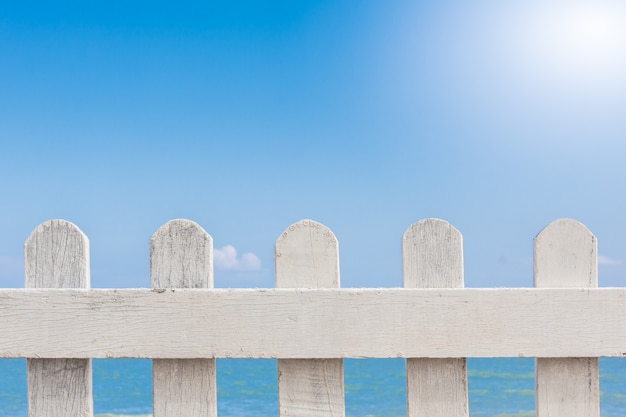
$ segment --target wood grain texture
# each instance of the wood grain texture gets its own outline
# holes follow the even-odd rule
[[[36,227],[30,234],[25,243],[25,288],[90,288],[89,252],[89,243],[87,238],[77,226],[64,220],[50,220]]]
[[[405,288],[460,288],[464,287],[462,237],[459,231],[447,222],[439,219],[424,219],[410,226],[405,232],[402,239],[403,283]]]
[[[344,406],[343,363],[342,359],[279,359],[278,364],[279,400],[279,416],[344,416]]]
[[[376,289],[200,289],[186,290],[26,289],[0,290],[0,334],[12,336],[0,338],[0,356],[7,357],[89,358],[104,357],[201,358],[225,357],[244,358],[300,358],[393,357],[416,358],[503,357],[565,357],[626,356],[626,288],[569,289],[422,289],[380,288]]]
[[[558,219],[547,226],[534,238],[534,283],[536,288],[594,288],[598,286],[597,258],[597,241],[594,235],[581,223],[572,219]]]
[[[339,288],[339,266],[337,241],[333,233],[326,227],[311,220],[302,220],[286,228],[275,244],[275,284],[277,288]],[[278,360],[279,416],[315,417],[330,416],[341,417],[345,416],[344,397],[343,368],[343,359],[298,359],[286,360]],[[307,343],[307,334],[316,324],[312,322],[302,322],[298,327],[297,333],[301,334],[303,343]],[[346,325],[341,316],[336,316],[337,322]]]
[[[198,225],[192,221],[179,219],[168,222],[156,231],[150,241],[150,255],[151,287],[155,289],[198,288],[213,288],[213,247],[211,237]],[[181,359],[175,360],[153,359],[153,417],[182,417],[217,416],[215,359]],[[178,341],[185,344],[184,339]]]
[[[30,234],[25,243],[25,288],[89,288],[89,242],[80,229],[71,223],[63,220],[51,220],[40,225]],[[91,359],[37,359],[30,355],[27,364],[28,417],[64,417],[69,416],[88,417],[93,416]]]
[[[338,242],[332,231],[323,225],[311,220],[302,220],[289,226],[275,242],[275,288],[339,288],[339,267]]]
[[[153,363],[153,417],[164,416],[217,416],[216,389],[216,368],[214,359],[155,359]]]
[[[534,240],[534,274],[535,286],[539,288],[597,287],[597,240],[583,224],[571,219],[561,219],[550,223]],[[538,417],[568,417],[572,416],[589,417],[599,417],[599,383],[598,358],[540,358],[536,360],[536,396]],[[581,318],[581,321],[594,321],[593,316]],[[582,329],[579,334],[581,339],[585,339],[587,335]]]
[[[402,240],[403,280],[405,288],[463,288],[463,268],[462,235],[447,222],[436,219],[425,219],[410,226],[404,234]],[[441,359],[427,358],[407,358],[406,363],[407,395],[407,416],[412,417],[422,416],[435,417],[467,417],[469,412],[468,402],[466,358]]]
[[[183,219],[177,219],[170,221],[158,229],[152,236],[150,240],[150,266],[151,288],[213,288],[213,244],[211,236],[195,222]]]

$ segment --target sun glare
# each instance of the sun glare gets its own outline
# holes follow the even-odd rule
[[[617,18],[605,11],[593,10],[581,10],[569,15],[565,14],[560,22],[555,22],[554,41],[554,47],[559,48],[571,55],[572,60],[582,63],[589,60],[610,60],[614,54],[617,55],[620,47],[621,34]]]
[[[569,80],[579,82],[593,80],[597,82],[615,81],[616,77],[623,78],[626,67],[626,8],[620,4],[609,5],[604,3],[582,5],[577,3],[559,5],[560,7],[542,7],[533,13],[526,25],[530,66],[560,80]]]

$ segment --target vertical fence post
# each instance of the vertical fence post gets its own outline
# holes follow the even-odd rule
[[[536,288],[564,288],[568,287],[591,288],[597,287],[597,240],[583,224],[571,219],[560,219],[551,223],[538,234],[534,241],[534,282]],[[599,417],[599,378],[597,358],[537,358],[536,363],[536,396],[537,417]]]
[[[155,289],[196,288],[213,288],[213,249],[211,237],[197,224],[188,220],[172,220],[161,227],[152,236],[150,242],[150,265],[151,287]],[[153,364],[153,417],[212,417],[217,416],[215,363],[215,359],[154,359]]]
[[[403,235],[402,244],[403,272],[404,288],[455,288],[464,286],[463,271],[462,236],[456,229],[447,222],[436,219],[424,219],[410,226]],[[407,416],[412,417],[420,416],[429,417],[468,417],[468,400],[466,362],[465,358],[438,359],[420,358],[410,358],[406,360],[407,408]]]
[[[338,245],[334,234],[322,224],[309,220],[302,220],[287,228],[277,240],[275,246],[275,287],[280,288],[339,288],[339,279]],[[278,359],[278,366],[279,415],[294,417],[341,417],[345,416],[344,398],[343,359]]]
[[[50,220],[36,227],[25,242],[25,288],[89,288],[89,245],[88,240],[81,230],[72,223],[62,220]],[[91,361],[87,359],[27,359],[28,417],[65,417],[69,416],[88,417],[93,416],[92,382]]]

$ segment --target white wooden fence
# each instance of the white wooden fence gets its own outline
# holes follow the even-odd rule
[[[289,226],[275,242],[276,289],[213,289],[213,262],[212,239],[202,228],[189,220],[174,220],[161,227],[150,239],[151,289],[89,289],[89,241],[75,225],[61,220],[46,221],[32,232],[25,244],[25,289],[0,289],[0,357],[27,357],[28,404],[30,417],[92,416],[91,357],[152,357],[154,417],[216,416],[215,358],[278,358],[279,416],[344,416],[343,359],[349,357],[406,357],[407,411],[408,416],[457,417],[468,416],[466,357],[536,357],[536,400],[538,417],[599,416],[598,356],[626,356],[626,289],[597,288],[597,254],[595,237],[582,224],[570,219],[557,220],[545,228],[534,240],[534,289],[463,289],[462,236],[447,222],[429,218],[411,225],[402,238],[404,288],[372,289],[339,289],[338,241],[327,227],[307,219]]]

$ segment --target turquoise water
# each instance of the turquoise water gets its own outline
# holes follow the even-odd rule
[[[475,417],[523,417],[534,416],[534,359],[468,359],[468,381],[470,405],[470,416]],[[344,368],[345,379],[346,413],[347,417],[389,417],[404,416],[406,412],[404,361],[400,359],[347,359]],[[218,416],[223,417],[253,417],[277,416],[277,387],[276,364],[275,360],[223,359],[217,361],[218,395]],[[93,361],[94,393],[94,412],[101,417],[144,416],[151,414],[151,361],[138,359],[97,359]],[[27,417],[26,397],[25,359],[0,359],[0,417]],[[600,358],[601,416],[606,417],[621,417],[626,415],[626,359],[616,358]]]

